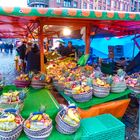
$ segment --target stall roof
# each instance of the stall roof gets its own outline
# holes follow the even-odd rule
[[[71,25],[82,26],[80,27],[85,26],[89,24],[95,27],[105,30],[109,31],[114,34],[116,35],[139,34],[140,32],[140,13],[135,13],[107,11],[98,11],[78,9],[54,8],[56,9],[50,8],[44,8],[16,7],[0,7],[0,38],[21,38],[25,37],[34,30],[38,26],[41,21],[45,25],[58,25],[67,26]]]

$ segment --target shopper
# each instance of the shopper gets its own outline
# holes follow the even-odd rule
[[[25,72],[26,62],[25,64],[25,60],[26,46],[26,42],[22,42],[21,46],[20,46],[16,49],[18,54],[19,55],[22,67],[22,71]]]
[[[27,72],[33,71],[34,72],[39,72],[40,70],[40,51],[37,45],[38,44],[34,44],[34,46],[30,49],[32,50],[28,52],[26,57],[27,63]],[[47,60],[45,57],[44,60],[45,64],[47,61]]]
[[[11,42],[9,45],[9,49],[11,54],[13,53],[13,44]]]

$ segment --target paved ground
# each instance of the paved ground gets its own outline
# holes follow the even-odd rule
[[[10,53],[1,52],[3,53],[0,52],[0,73],[4,76],[6,80],[5,79],[6,84],[12,84],[14,79],[15,79],[16,74],[17,74],[15,70],[15,65],[14,61],[15,55],[16,54],[15,49],[12,54]]]
[[[137,135],[138,137],[138,119],[137,115],[138,111],[138,104],[136,98],[132,97],[130,98],[132,99],[130,104],[128,108],[124,117],[123,118],[123,122],[125,123],[126,127],[126,139],[129,140],[138,140]],[[2,74],[6,79],[6,84],[12,84],[17,74],[15,70],[15,65],[14,61],[15,55],[16,52],[14,50],[13,54],[1,53],[0,51],[0,73],[2,73]],[[60,104],[67,104],[67,102],[63,99],[61,95],[60,96],[54,88],[51,88],[51,91],[54,96]]]

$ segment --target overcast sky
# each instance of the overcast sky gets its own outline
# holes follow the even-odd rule
[[[18,6],[23,7],[27,6],[27,0],[0,0],[0,6]]]

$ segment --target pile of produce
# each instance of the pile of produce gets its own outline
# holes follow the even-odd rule
[[[15,83],[16,87],[24,88],[29,86],[30,84],[30,79],[28,75],[29,74],[21,74],[17,77],[16,78]]]
[[[31,72],[29,75],[32,79],[31,82],[31,86],[36,89],[40,89],[45,87],[46,85],[46,80],[49,80],[45,78],[47,78],[46,75],[47,74],[42,73],[38,73],[36,74]]]
[[[54,52],[46,52],[45,55],[48,61],[52,61],[57,59],[61,57],[60,56],[57,52],[53,51]]]
[[[56,123],[57,123],[56,127],[59,132],[65,134],[71,134],[77,131],[77,130],[80,126],[80,116],[78,111],[74,105],[71,106],[63,108],[57,115],[56,118]]]
[[[20,110],[18,111],[21,111],[23,107],[24,103],[23,105],[23,102],[26,97],[28,90],[29,89],[24,88],[26,89],[24,89],[20,91],[16,91],[18,90],[14,91],[10,90],[11,91],[5,92],[0,96],[0,108],[2,109],[9,108],[13,108],[18,107],[16,108]]]
[[[42,110],[41,108],[39,112],[32,113],[28,119],[24,122],[24,131],[30,140],[31,139],[38,139],[38,140],[42,139],[46,139],[51,133],[53,127],[52,125],[52,121],[49,116],[50,115],[48,115],[45,113],[43,112],[45,111],[44,106]]]
[[[8,140],[17,139],[19,137],[22,130],[23,121],[24,121],[22,117],[19,115],[15,113],[15,109],[13,112],[13,109],[7,109],[9,110],[5,110],[0,116],[0,139],[2,140],[6,140],[4,139]]]
[[[135,76],[132,75],[128,77],[127,76],[126,83],[130,90],[131,90],[135,93],[140,93],[140,76],[139,75]]]
[[[126,84],[125,77],[126,73],[121,69],[120,68],[117,72],[117,75],[113,76],[113,81],[111,85],[111,92],[118,93],[125,91],[127,87]]]

